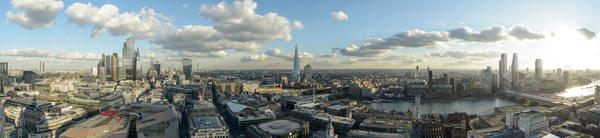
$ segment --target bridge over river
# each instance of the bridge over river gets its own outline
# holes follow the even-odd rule
[[[558,98],[553,98],[548,96],[529,94],[521,92],[507,91],[500,91],[499,95],[500,94],[505,95],[509,98],[506,99],[513,100],[517,100],[515,101],[526,103],[524,104],[528,106],[530,105],[535,106],[537,105],[547,107],[552,107],[560,105],[570,105],[575,104],[569,101]]]

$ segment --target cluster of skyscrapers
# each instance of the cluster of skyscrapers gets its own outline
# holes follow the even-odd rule
[[[128,38],[123,45],[123,59],[122,57],[123,62],[120,64],[118,53],[113,53],[112,56],[103,54],[96,68],[91,68],[92,74],[90,75],[97,75],[100,83],[106,82],[110,74],[112,81],[127,80],[140,80],[143,76],[139,50],[140,49],[134,50],[134,42],[133,38]]]

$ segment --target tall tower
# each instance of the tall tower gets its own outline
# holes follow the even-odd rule
[[[500,88],[502,89],[506,88],[505,80],[504,80],[507,76],[506,77],[507,67],[507,53],[502,53],[501,56],[500,64],[499,68],[499,72]]]
[[[44,73],[45,71],[45,62],[41,61],[40,62],[40,72],[39,73],[40,75]]]
[[[99,83],[103,83],[106,82],[106,67],[100,67],[98,70],[99,74],[98,72]]]
[[[133,80],[135,79],[134,62],[135,59],[134,42],[133,38],[128,38],[125,43],[124,41],[123,48],[123,62],[122,64],[126,71],[126,77],[124,77],[128,80]]]
[[[541,59],[536,59],[535,64],[535,79],[539,80],[542,79],[543,70],[542,61]]]
[[[192,59],[187,58],[183,58],[182,61],[184,75],[186,80],[190,80],[192,75],[191,76],[192,70],[192,66],[193,62]]]
[[[518,59],[518,55],[519,54],[515,53],[513,55],[512,67],[511,65],[512,69],[512,83],[513,87],[511,87],[515,90],[519,90],[520,89],[519,80],[519,74]]]
[[[111,55],[106,55],[105,58],[105,62],[106,66],[105,66],[107,71],[107,75],[111,75],[112,67],[112,59]]]
[[[305,66],[304,69],[304,81],[308,83],[309,82],[311,82],[312,78],[312,66],[311,68],[310,64],[309,64]]]
[[[298,54],[298,47],[296,43],[295,49],[294,64],[294,66],[292,74],[292,82],[300,82],[301,79],[300,66]]]
[[[5,85],[7,84],[8,76],[9,78],[8,74],[8,70],[9,70],[8,66],[8,62],[0,62],[0,74],[4,76],[4,80],[3,83]]]
[[[419,68],[419,66],[416,66],[416,71],[415,75],[416,73],[415,77],[417,77],[417,75],[420,75]]]
[[[111,76],[113,81],[118,81],[118,76],[119,72],[118,70],[119,64],[118,53],[113,53],[113,54],[111,58]]]

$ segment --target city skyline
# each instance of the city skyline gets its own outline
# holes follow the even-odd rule
[[[123,43],[130,37],[134,38],[135,44],[131,50],[139,48],[142,67],[148,69],[151,59],[160,62],[165,67],[173,65],[180,68],[182,58],[188,58],[200,66],[194,69],[291,69],[294,63],[294,45],[298,45],[299,68],[310,64],[314,70],[325,69],[411,69],[416,66],[429,67],[436,69],[477,69],[489,66],[496,70],[500,68],[498,63],[501,53],[519,53],[518,69],[535,68],[536,59],[544,60],[543,69],[563,68],[566,64],[576,69],[600,69],[600,65],[590,64],[586,61],[600,60],[600,40],[596,34],[600,29],[599,1],[556,2],[548,3],[511,1],[507,2],[409,2],[393,1],[379,2],[357,1],[342,4],[338,1],[319,2],[225,1],[171,1],[149,2],[127,1],[96,1],[92,2],[44,0],[32,1],[14,0],[0,2],[0,10],[5,12],[0,18],[3,38],[6,46],[0,47],[0,62],[8,62],[13,70],[40,70],[40,63],[44,62],[45,70],[62,69],[88,69],[95,67],[102,54],[118,53],[118,58],[123,59]],[[480,5],[506,5],[501,8],[478,6]]]

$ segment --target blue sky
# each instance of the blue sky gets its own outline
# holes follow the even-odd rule
[[[244,1],[237,7],[234,1],[65,1],[47,0],[25,1],[21,0],[9,1],[0,1],[0,10],[3,14],[0,18],[0,41],[4,42],[0,50],[0,62],[14,63],[14,68],[37,69],[39,61],[45,61],[48,69],[87,69],[95,66],[101,54],[121,53],[124,41],[131,36],[136,38],[135,46],[139,49],[146,64],[152,56],[164,66],[181,66],[180,57],[192,57],[200,69],[212,67],[219,69],[292,69],[291,55],[294,51],[294,45],[298,44],[303,64],[310,64],[316,69],[393,68],[412,68],[416,65],[442,69],[482,69],[486,66],[498,67],[499,53],[519,53],[521,68],[533,68],[535,59],[542,59],[546,69],[559,68],[568,65],[574,68],[588,68],[599,69],[600,65],[589,64],[585,59],[600,60],[600,41],[596,34],[600,29],[600,1],[395,1]],[[94,27],[105,33],[92,37]],[[341,12],[348,17],[334,16],[333,12]],[[93,11],[104,6],[111,7],[104,11]],[[334,56],[330,55],[334,47],[339,49]],[[44,5],[43,9],[31,5],[35,4]],[[137,16],[125,16],[126,12]],[[297,26],[295,21],[299,22],[303,27]],[[274,20],[267,18],[270,13]],[[256,8],[252,10],[252,4],[256,4]],[[146,18],[141,12],[148,13]],[[37,17],[44,17],[39,22]]]

